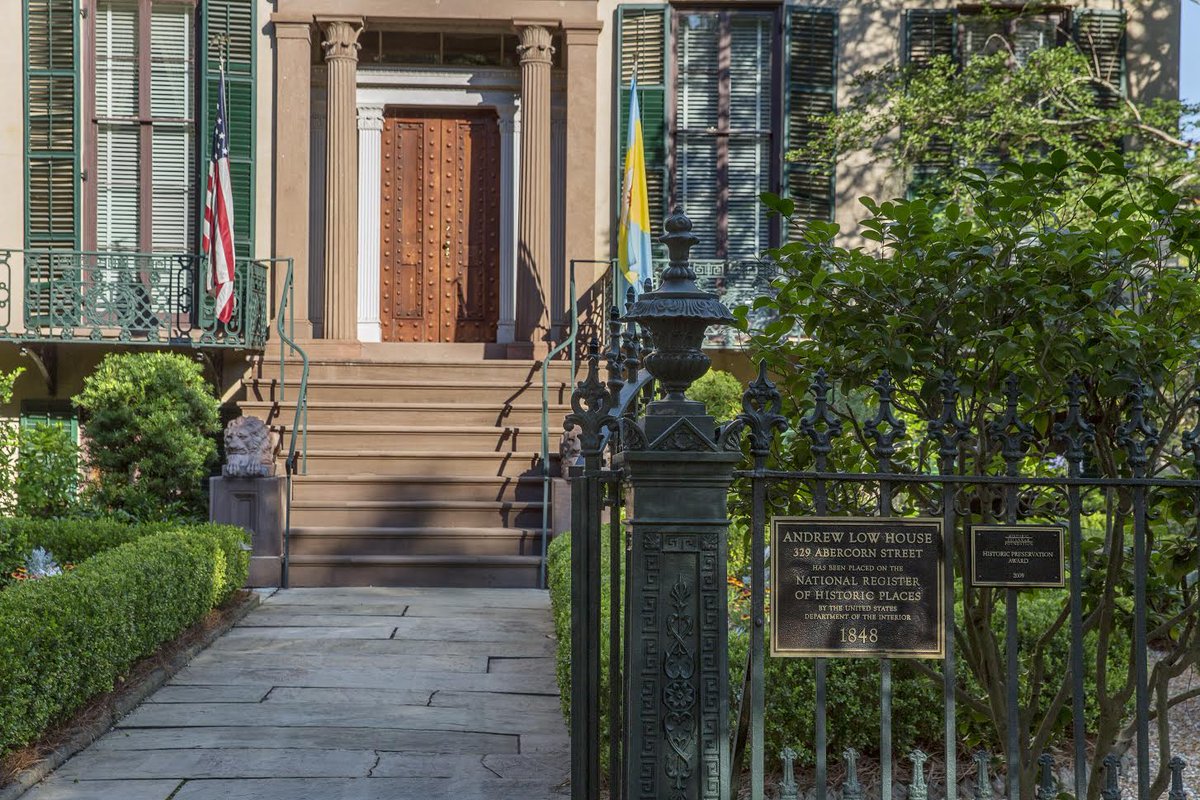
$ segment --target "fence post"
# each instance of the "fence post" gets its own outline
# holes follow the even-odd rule
[[[623,721],[629,756],[624,767],[627,800],[728,800],[730,759],[727,652],[728,637],[726,572],[728,521],[726,499],[734,467],[742,459],[739,435],[743,421],[718,428],[703,403],[687,400],[683,393],[712,363],[700,348],[709,325],[733,323],[731,314],[713,295],[699,290],[687,255],[697,240],[686,217],[678,213],[666,221],[663,240],[671,259],[657,291],[644,292],[625,317],[649,331],[654,348],[644,365],[665,390],[666,398],[649,403],[642,419],[621,419],[620,451],[613,461],[632,486],[631,547],[626,645],[630,667],[625,678],[626,713]]]

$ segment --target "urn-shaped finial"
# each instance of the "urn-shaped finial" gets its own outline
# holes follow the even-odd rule
[[[670,255],[670,264],[663,273],[657,290],[644,292],[626,314],[625,320],[638,323],[650,332],[654,350],[645,361],[646,368],[666,390],[666,403],[685,403],[684,391],[708,370],[712,360],[700,350],[708,326],[719,324],[733,324],[734,318],[716,296],[699,288],[689,258],[690,250],[699,240],[692,232],[692,222],[679,210],[664,222],[665,233],[660,239],[666,246]]]

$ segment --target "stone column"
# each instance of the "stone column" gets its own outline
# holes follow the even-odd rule
[[[565,256],[562,264],[554,267],[563,272],[559,280],[565,285],[570,258],[594,259],[607,257],[597,241],[597,215],[607,219],[608,208],[598,209],[596,203],[597,181],[597,44],[600,31],[599,22],[590,27],[565,29],[564,33],[567,76],[566,99],[566,137],[565,196],[571,199],[565,210]],[[580,294],[586,291],[588,278],[596,269],[596,265],[586,265],[577,275]],[[569,315],[578,312],[566,308],[569,300],[564,292],[557,300],[556,308]],[[604,173],[603,180],[607,182],[611,173]],[[564,323],[569,327],[570,315]]]
[[[310,142],[311,18],[290,19],[276,15],[273,20],[276,49],[276,92],[274,217],[273,255],[278,258],[293,258],[293,314],[296,336],[309,339],[312,335],[309,292],[309,245],[308,222],[310,211]],[[285,268],[277,270],[272,315],[277,312],[285,274]]]
[[[355,340],[357,335],[357,283],[358,205],[356,108],[356,69],[362,18],[317,18],[326,36],[322,43],[328,68],[327,150],[326,174],[324,339]]]
[[[381,342],[380,309],[380,203],[381,143],[383,124],[383,105],[358,106],[358,165],[359,169],[358,230],[358,337],[360,341]]]
[[[518,253],[517,340],[543,343],[550,338],[549,306],[551,287],[550,253],[551,249],[550,211],[551,191],[550,68],[553,51],[550,31],[544,26],[531,24],[520,28],[521,103],[522,125],[520,169],[520,196]]]
[[[520,120],[519,102],[515,97],[513,105],[499,107],[501,139],[501,190],[504,194],[500,203],[501,220],[500,297],[497,342],[503,343],[515,342],[516,272],[518,245],[517,210],[519,202]]]

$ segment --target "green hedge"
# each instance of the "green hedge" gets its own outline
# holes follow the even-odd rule
[[[0,755],[35,739],[50,726],[67,717],[97,695],[109,691],[137,660],[150,654],[188,628],[245,583],[249,562],[244,530],[231,526],[199,525],[152,534],[99,553],[61,576],[15,584],[0,593]]]
[[[179,525],[164,522],[134,523],[113,518],[76,518],[46,519],[0,518],[0,566],[6,575],[21,565],[28,552],[35,547],[41,547],[51,552],[59,564],[77,564],[99,553],[125,543],[168,530],[177,529]]]

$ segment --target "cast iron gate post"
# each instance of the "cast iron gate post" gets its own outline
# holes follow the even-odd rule
[[[702,403],[685,399],[684,391],[709,368],[710,360],[700,349],[707,326],[734,322],[728,310],[714,295],[700,291],[687,257],[696,240],[687,217],[679,213],[666,220],[663,240],[671,256],[658,290],[644,293],[626,314],[625,321],[640,324],[654,343],[645,365],[665,392],[665,399],[649,403],[641,420],[620,419],[620,449],[613,462],[631,486],[630,567],[627,576],[627,663],[624,722],[628,756],[624,765],[624,797],[628,800],[727,800],[729,792],[729,726],[727,584],[727,495],[735,466],[742,459],[739,435],[742,422],[719,428]]]

